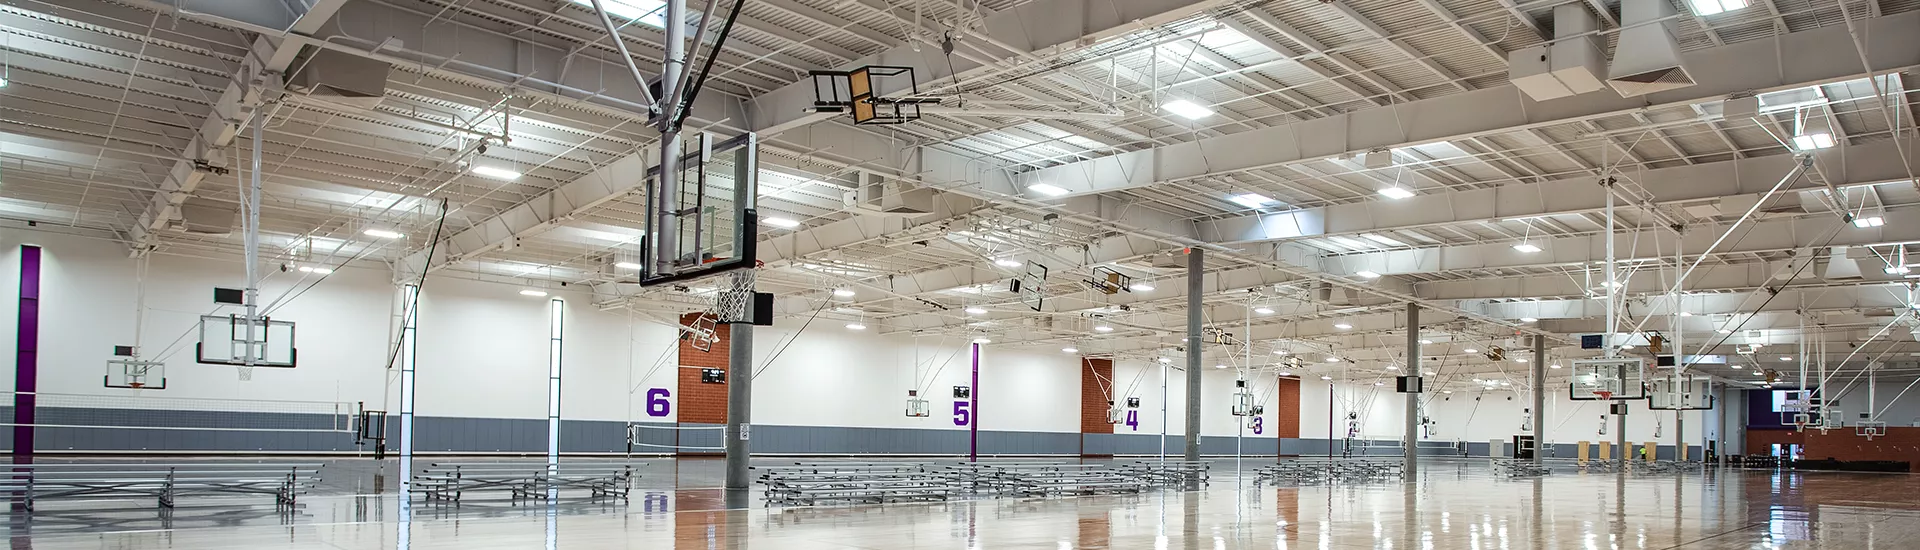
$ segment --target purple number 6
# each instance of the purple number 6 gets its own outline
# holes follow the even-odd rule
[[[667,400],[671,395],[670,390],[663,388],[653,388],[648,390],[647,395],[647,412],[650,417],[660,417],[667,416],[671,411],[671,402]]]

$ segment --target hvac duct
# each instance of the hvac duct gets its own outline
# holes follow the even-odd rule
[[[918,187],[911,183],[901,180],[887,179],[862,173],[856,190],[844,193],[846,206],[855,207],[872,212],[891,215],[920,215],[932,212],[934,205],[933,189]]]
[[[375,108],[384,98],[390,67],[387,63],[350,54],[318,48],[304,64],[295,63],[301,69],[286,82],[289,89],[326,102],[368,109]]]
[[[1848,257],[1849,246],[1835,246],[1830,248],[1824,277],[1830,281],[1835,280],[1858,279],[1862,278],[1859,262]]]
[[[1623,97],[1631,97],[1694,85],[1695,81],[1686,69],[1680,55],[1680,48],[1675,38],[1674,23],[1677,11],[1669,0],[1624,0],[1621,5],[1621,21],[1622,29],[1608,74],[1608,84]]]
[[[1554,28],[1555,40],[1552,44],[1516,50],[1509,54],[1510,81],[1535,101],[1542,101],[1597,91],[1604,88],[1605,63],[1602,46],[1597,37],[1588,33],[1599,30],[1597,20],[1584,4],[1570,3],[1554,7]]]

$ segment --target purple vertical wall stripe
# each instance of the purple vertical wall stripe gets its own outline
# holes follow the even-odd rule
[[[42,255],[42,248],[35,246],[21,246],[20,293],[18,309],[16,372],[12,450],[15,464],[31,464],[34,447],[35,395],[37,388],[37,348],[39,325]]]

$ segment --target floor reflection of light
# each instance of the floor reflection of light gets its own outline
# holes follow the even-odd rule
[[[1167,536],[1163,535],[1155,536],[1155,550],[1166,550],[1169,546],[1169,541]]]
[[[1064,539],[1057,542],[1057,546],[1059,550],[1072,550],[1073,548],[1072,543]]]
[[[1217,550],[1227,550],[1226,541],[1224,537],[1216,536],[1214,538],[1214,548]]]

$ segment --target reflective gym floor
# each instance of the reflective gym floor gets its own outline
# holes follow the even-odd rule
[[[8,526],[12,549],[270,549],[524,549],[528,548],[637,549],[1167,548],[1190,549],[1291,548],[1639,549],[1824,548],[1920,548],[1920,475],[1716,469],[1685,475],[1577,474],[1566,463],[1548,478],[1511,480],[1495,477],[1483,459],[1424,459],[1420,482],[1298,487],[1255,486],[1250,471],[1271,458],[1243,461],[1248,477],[1238,477],[1234,460],[1214,462],[1212,485],[1198,491],[1047,499],[995,499],[944,503],[768,508],[753,494],[729,498],[720,486],[721,461],[650,459],[629,504],[566,500],[553,505],[515,505],[506,500],[468,500],[455,507],[396,499],[393,462],[341,461],[328,465],[324,487],[285,515],[259,499],[184,498],[170,514],[138,501],[44,502],[31,516],[15,511]],[[761,460],[765,466],[792,461]]]

